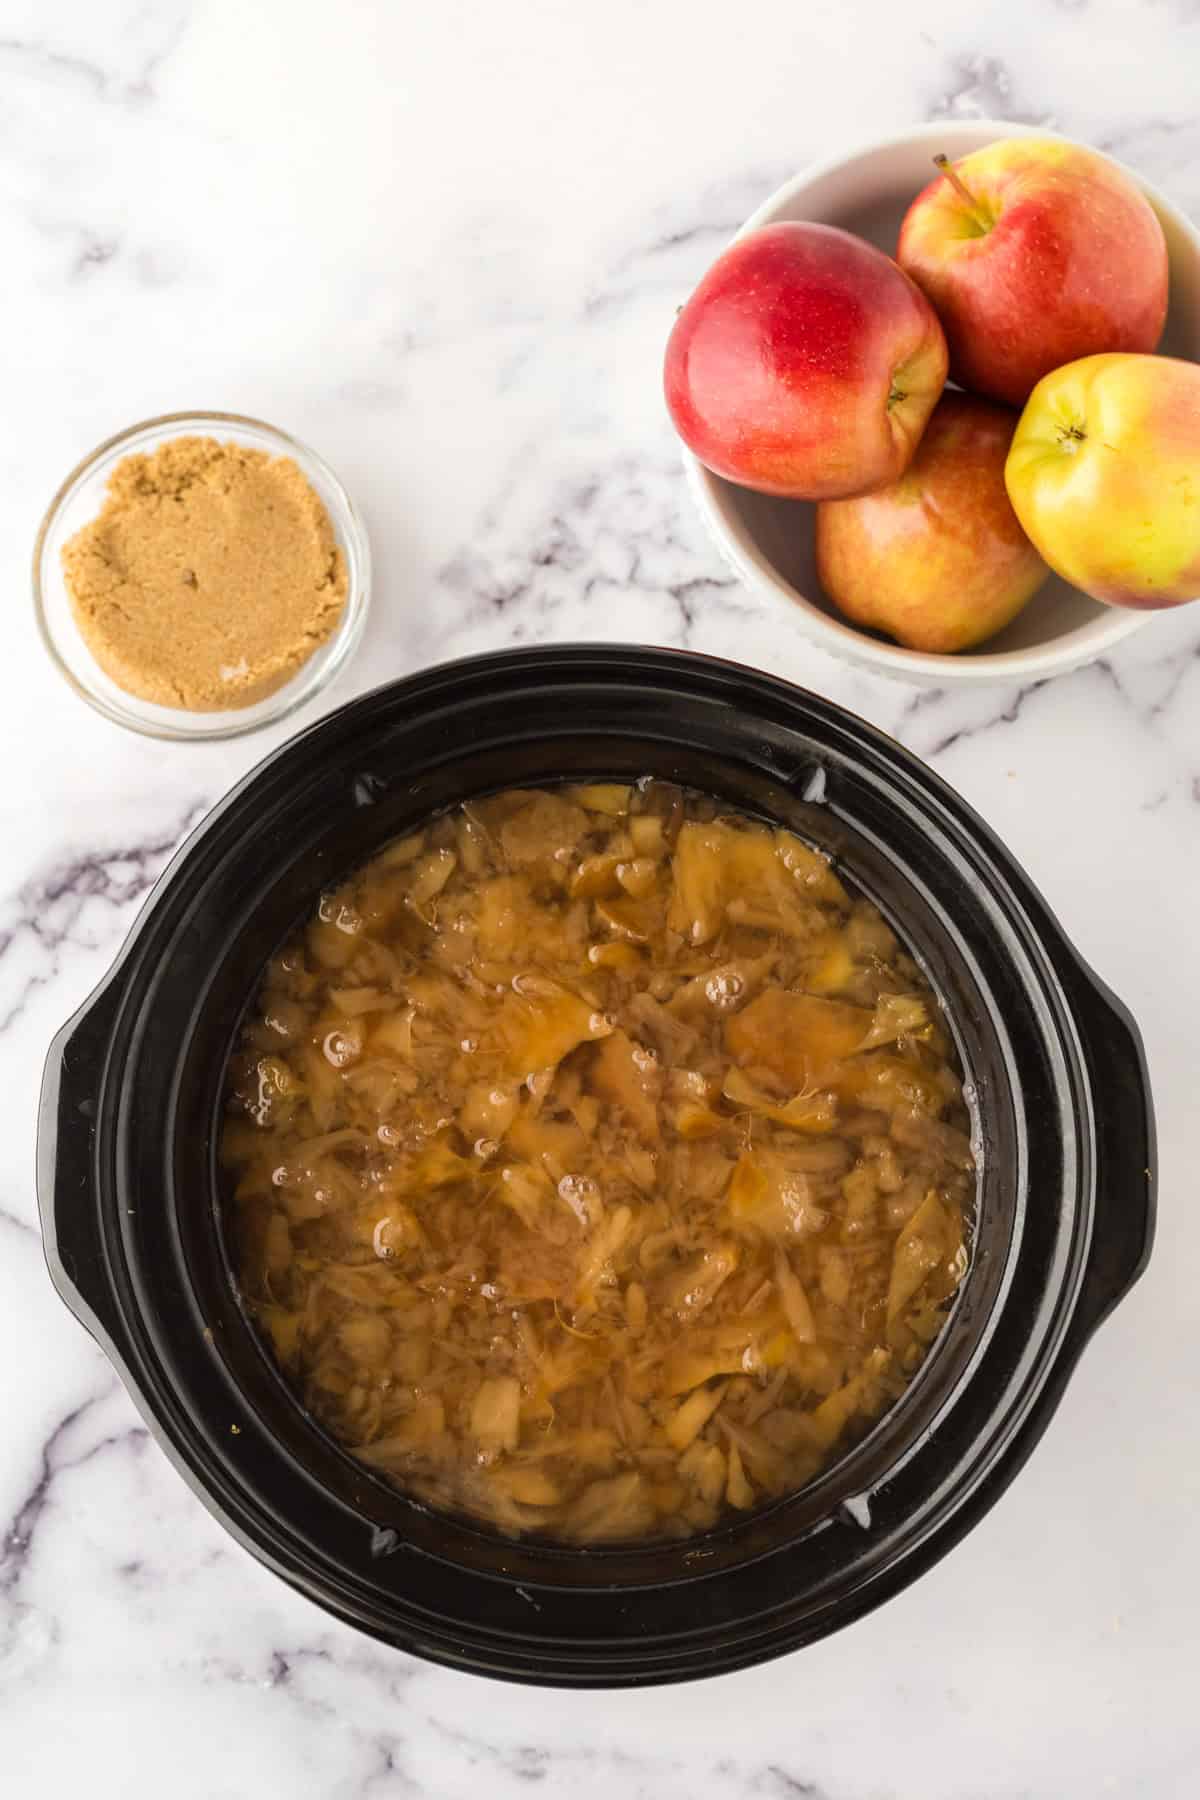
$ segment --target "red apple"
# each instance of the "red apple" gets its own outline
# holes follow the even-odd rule
[[[1152,352],[1160,340],[1167,308],[1168,260],[1164,234],[1153,208],[1132,181],[1107,158],[1077,145],[1034,137],[997,140],[945,169],[912,203],[901,228],[897,259],[933,302],[949,342],[952,378],[966,388],[1021,407],[1039,380],[1054,368],[1096,352]]]
[[[1018,421],[1016,413],[971,396],[948,391],[936,406],[910,467],[898,481],[874,493],[819,505],[816,523],[817,568],[821,584],[842,613],[857,624],[882,631],[911,649],[943,653],[968,648],[995,634],[1023,608],[1049,572],[1022,529],[1005,490],[1005,462]]]
[[[895,479],[906,467],[945,382],[947,357],[943,334],[926,299],[890,258],[866,242],[834,227],[799,222],[771,224],[738,240],[717,260],[679,314],[667,345],[664,377],[667,404],[677,431],[701,462],[720,476],[765,493],[808,500],[850,495]]]

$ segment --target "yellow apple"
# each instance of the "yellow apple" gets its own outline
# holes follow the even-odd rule
[[[1011,410],[961,393],[947,391],[938,402],[906,474],[882,489],[848,499],[822,502],[816,510],[817,569],[822,586],[844,616],[861,625],[883,631],[908,648],[937,653],[960,651],[991,637],[1016,616],[1047,576],[1047,569],[1019,525],[1005,491],[1003,468],[1018,418]]]
[[[1047,563],[1065,579],[1105,604],[1140,609],[1168,608],[1200,596],[1200,365],[1165,357],[1131,354],[1089,356],[1058,369],[1040,380],[1023,411],[1006,463],[1006,484],[1016,515]]]

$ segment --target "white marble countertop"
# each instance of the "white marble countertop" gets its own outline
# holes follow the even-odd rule
[[[1028,690],[920,693],[840,669],[731,583],[692,514],[658,393],[658,358],[674,307],[742,215],[783,176],[839,144],[926,118],[991,114],[1046,121],[1122,154],[1194,212],[1200,211],[1200,13],[1192,0],[1012,0],[1012,4],[667,0],[471,0],[6,0],[0,8],[0,216],[5,268],[0,520],[7,607],[0,806],[0,1788],[17,1798],[347,1800],[370,1796],[696,1800],[1093,1800],[1100,1794],[1180,1800],[1197,1792],[1196,1619],[1200,1610],[1200,1370],[1195,1345],[1200,1226],[1195,1190],[1200,844],[1200,608],[1156,619],[1109,662]],[[37,1233],[31,1149],[46,1041],[101,975],[169,849],[224,788],[292,727],[222,746],[157,745],[109,726],[68,693],[37,644],[27,599],[29,549],[42,508],[65,471],[97,441],[135,419],[188,406],[244,410],[291,429],[326,454],[363,506],[377,555],[374,615],[354,667],[323,704],[448,655],[549,638],[641,639],[740,657],[819,689],[900,736],[977,805],[1039,881],[1081,949],[1140,1018],[1156,1088],[1163,1156],[1159,1242],[1149,1274],[1091,1345],[1046,1438],[1013,1488],[963,1544],[905,1595],[829,1642],[755,1671],[669,1691],[546,1696],[411,1662],[335,1624],[264,1571],[223,1534],[152,1444],[106,1362],[50,1290]]]

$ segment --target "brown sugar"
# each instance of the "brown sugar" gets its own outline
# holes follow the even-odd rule
[[[68,541],[61,554],[65,579],[78,627],[101,668],[125,691],[156,704],[196,711],[218,711],[254,705],[288,680],[335,629],[346,601],[347,573],[327,512],[294,460],[212,438],[178,437],[147,454],[128,455],[114,469],[102,511]]]

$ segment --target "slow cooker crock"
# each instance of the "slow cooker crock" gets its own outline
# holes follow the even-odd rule
[[[443,666],[358,699],[281,748],[235,789],[183,847],[152,894],[112,974],[52,1044],[41,1099],[38,1187],[47,1257],[59,1294],[107,1351],[158,1439],[201,1499],[251,1552],[329,1611],[393,1645],[460,1668],[549,1685],[624,1685],[689,1678],[749,1664],[815,1640],[879,1604],[942,1556],[1001,1494],[1045,1428],[1088,1336],[1143,1269],[1153,1233],[1153,1123],[1144,1058],[1133,1021],[1078,957],[1029,881],[979,818],[915,757],[833,704],[759,673],[692,654],[586,645],[508,652]],[[266,959],[326,886],[426,815],[484,791],[569,777],[647,775],[679,780],[791,827],[829,851],[848,878],[878,904],[921,959],[943,999],[975,1096],[981,1162],[971,1267],[946,1328],[904,1399],[817,1482],[755,1515],[686,1543],[588,1551],[511,1541],[408,1501],[340,1451],[287,1391],[239,1304],[223,1245],[215,1143],[226,1055]]]

